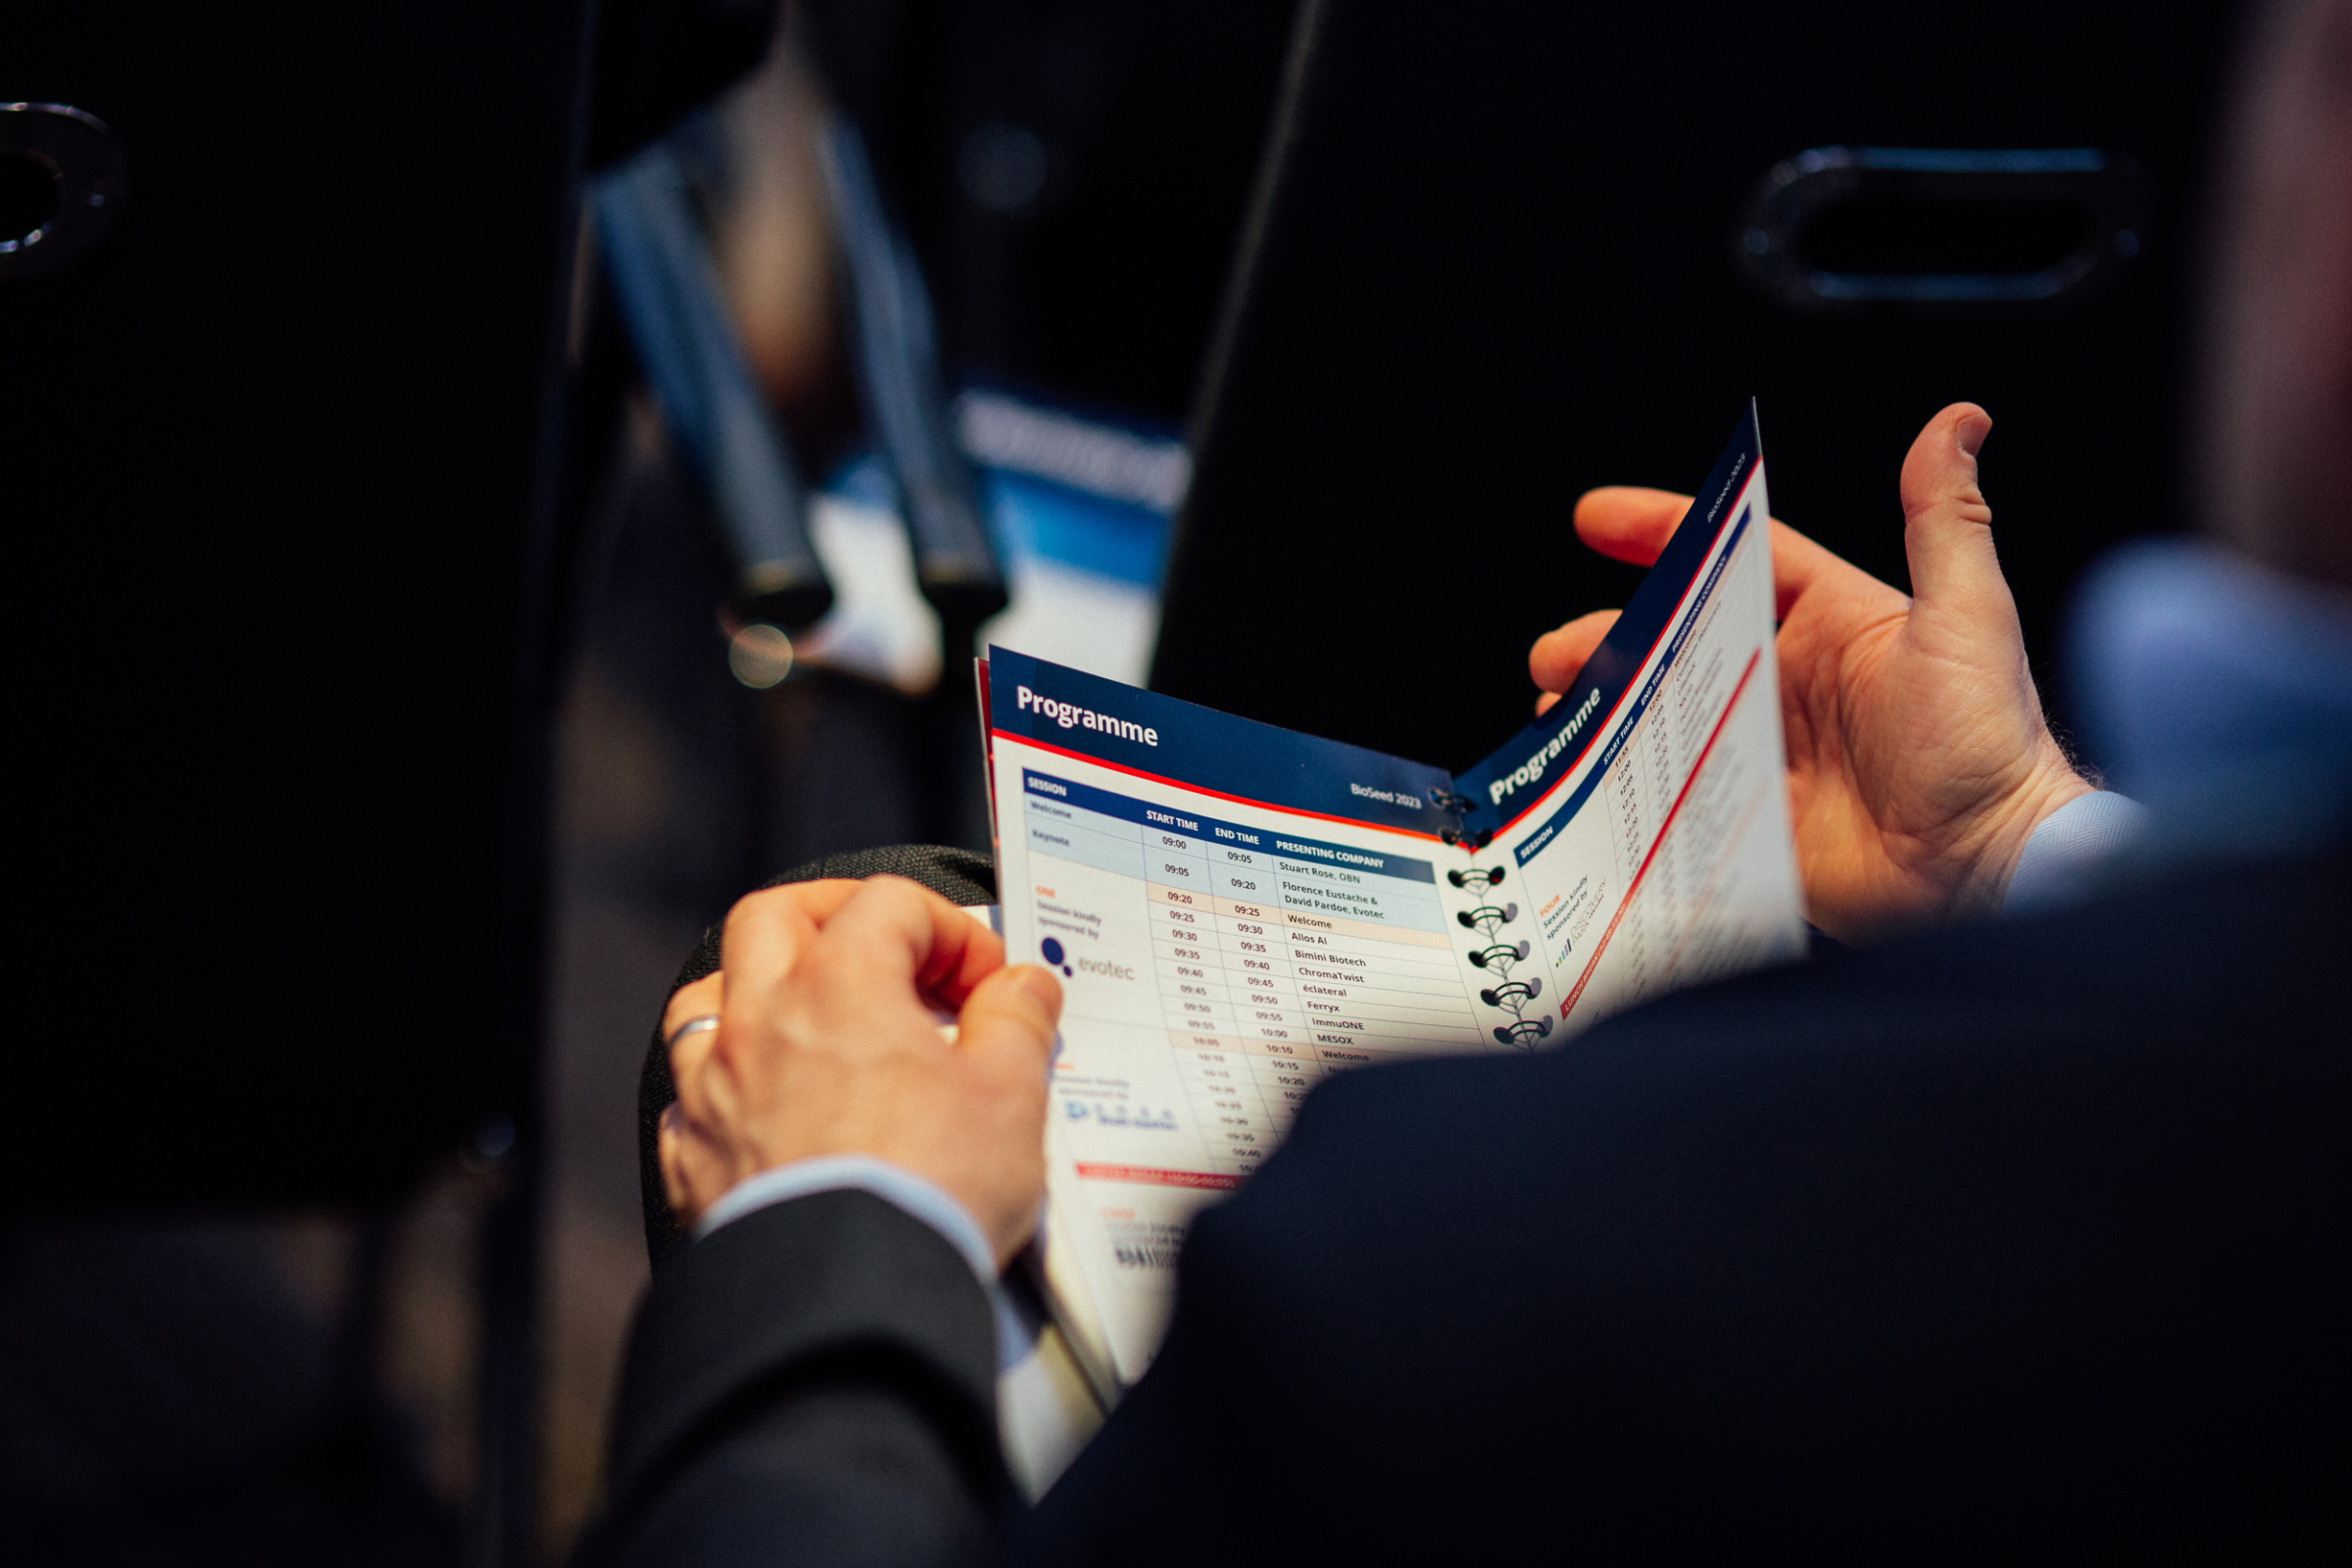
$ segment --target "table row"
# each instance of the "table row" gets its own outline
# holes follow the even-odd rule
[[[1373,928],[1442,933],[1446,918],[1433,884],[1250,851],[1217,850],[1215,857],[1096,832],[1082,819],[1090,814],[1033,802],[1027,833],[1030,852],[1127,876],[1157,889],[1169,889],[1259,905],[1269,909],[1286,908],[1359,922]]]

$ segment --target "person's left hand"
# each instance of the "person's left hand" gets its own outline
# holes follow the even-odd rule
[[[1005,967],[1000,939],[947,901],[902,878],[876,877],[863,882],[797,883],[749,896],[731,910],[723,932],[721,971],[677,992],[663,1017],[665,1034],[694,1016],[716,1013],[719,1027],[684,1037],[670,1054],[678,1100],[662,1117],[659,1152],[670,1203],[688,1225],[738,1181],[763,1170],[826,1154],[870,1154],[932,1182],[961,1203],[987,1234],[1002,1265],[1028,1241],[1043,1194],[1047,1068],[1060,1005],[1059,981],[1038,966]],[[957,1013],[956,1039],[944,1038],[933,1007]]]

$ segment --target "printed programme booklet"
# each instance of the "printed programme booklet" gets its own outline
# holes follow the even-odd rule
[[[1786,796],[1766,488],[1752,408],[1666,549],[1570,692],[1495,755],[1458,778],[1423,764],[1229,715],[996,648],[981,672],[1007,957],[1054,966],[1067,997],[1052,1082],[1044,1291],[1077,1357],[1107,1401],[1144,1373],[1165,1329],[1181,1239],[1200,1207],[1241,1185],[1277,1145],[1299,1102],[1328,1073],[1410,1057],[1552,1047],[1598,1019],[1658,993],[1800,955],[1806,938]]]

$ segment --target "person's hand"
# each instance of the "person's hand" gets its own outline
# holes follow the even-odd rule
[[[665,1035],[692,1017],[716,1013],[718,1028],[686,1035],[670,1053],[678,1102],[663,1115],[659,1153],[670,1203],[688,1225],[732,1186],[757,1172],[823,1154],[870,1154],[929,1180],[961,1203],[986,1232],[1002,1265],[1028,1241],[1043,1193],[1048,1063],[1062,999],[1057,979],[1038,966],[1005,967],[1000,939],[950,903],[903,878],[792,884],[755,894],[736,904],[725,922],[720,972],[678,991],[663,1015]],[[934,1007],[957,1013],[956,1039],[944,1037]]]
[[[2077,774],[2050,734],[2027,663],[2014,602],[1998,565],[1975,460],[1992,421],[1978,406],[1957,403],[1935,416],[1913,444],[1899,478],[1914,597],[1909,599],[1776,520],[1771,529],[1790,808],[1809,919],[1837,937],[1995,910],[2032,830],[2054,809],[2092,788]],[[1578,536],[1601,554],[1642,565],[1655,562],[1690,504],[1689,496],[1613,486],[1585,494],[1574,514]],[[1542,710],[1566,690],[1617,616],[1602,611],[1539,638],[1529,658]]]

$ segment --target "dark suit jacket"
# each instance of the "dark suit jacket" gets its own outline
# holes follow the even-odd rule
[[[1824,957],[1658,1002],[1543,1054],[1372,1069],[1326,1083],[1250,1186],[1199,1220],[1181,1263],[1179,1311],[1160,1360],[1040,1508],[1015,1512],[987,1451],[983,1298],[943,1243],[867,1198],[812,1198],[741,1221],[660,1271],[629,1354],[606,1551],[626,1562],[901,1562],[993,1551],[1035,1562],[1458,1561],[1794,1549],[1832,1556],[2340,1555],[2348,1541],[2346,1163],[2352,861],[2338,855],[2297,863],[2180,873],[2078,910]]]

